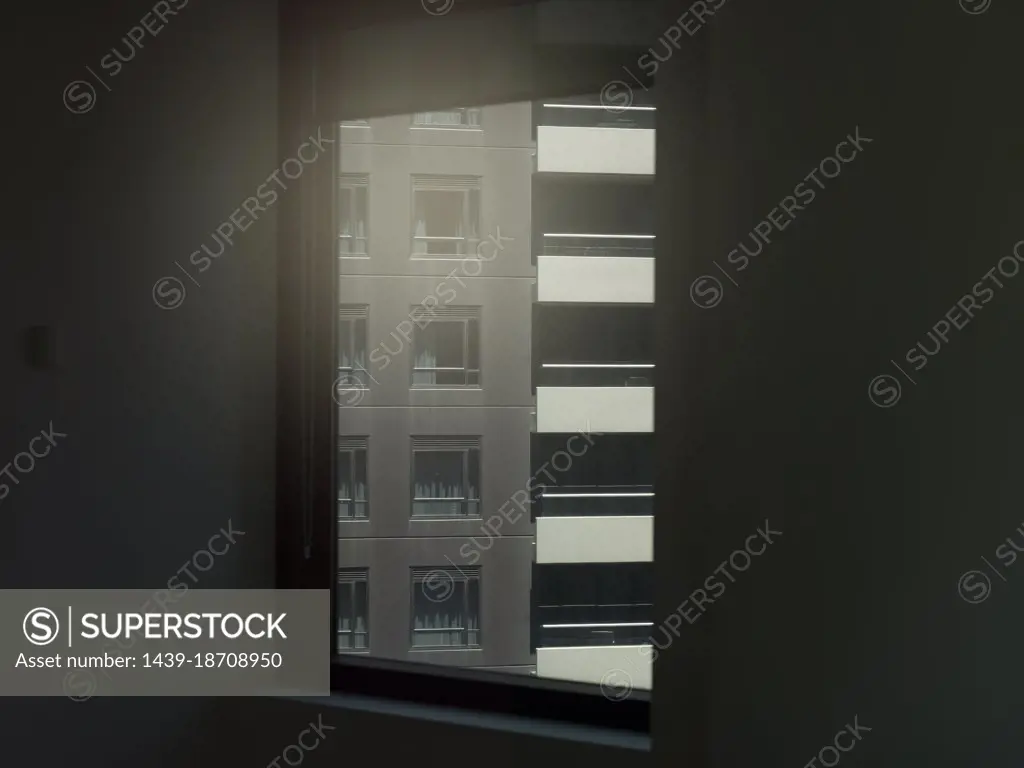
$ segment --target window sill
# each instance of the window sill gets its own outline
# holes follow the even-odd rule
[[[410,254],[410,261],[462,261],[469,259],[480,260],[479,257],[469,254],[462,255],[456,254],[436,254],[434,255]]]
[[[439,385],[424,384],[420,385],[412,385],[409,391],[447,391],[451,390],[456,391],[482,391],[482,386],[478,385]]]
[[[482,133],[483,129],[479,127],[469,126],[440,126],[414,125],[410,126],[410,130],[448,131],[469,132]]]
[[[429,664],[430,656],[416,655],[421,661],[403,661],[365,656],[334,656],[331,665],[331,695],[367,697],[402,706],[436,707],[475,717],[482,716],[548,721],[551,725],[564,723],[568,727],[582,727],[598,731],[608,730],[630,736],[648,738],[650,726],[650,694],[644,691],[636,691],[627,699],[614,701],[602,695],[597,685],[460,666]]]
[[[356,711],[464,727],[471,727],[516,734],[627,749],[639,752],[651,752],[651,736],[606,727],[592,726],[521,716],[480,712],[427,704],[412,703],[348,693],[333,693],[328,697],[278,697],[286,700],[339,710]]]
[[[480,522],[483,520],[482,516],[448,517],[409,516],[410,522]]]

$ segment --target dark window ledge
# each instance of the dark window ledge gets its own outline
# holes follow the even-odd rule
[[[612,700],[602,695],[600,686],[569,681],[553,680],[527,675],[513,675],[497,671],[372,657],[334,656],[331,667],[331,695],[342,695],[362,701],[376,701],[402,707],[425,707],[418,716],[441,712],[446,719],[467,717],[479,724],[483,718],[494,727],[508,727],[509,723],[530,724],[547,723],[547,731],[555,734],[583,728],[591,742],[600,732],[639,745],[646,745],[650,729],[650,693],[645,691],[634,691],[625,700]]]
[[[348,693],[333,693],[328,697],[277,697],[287,700],[343,710],[352,710],[375,714],[416,719],[455,726],[488,729],[530,736],[557,739],[646,752],[651,750],[650,736],[617,729],[556,721],[515,715],[473,711],[454,707],[406,702]]]

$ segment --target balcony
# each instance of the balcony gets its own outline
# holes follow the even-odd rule
[[[540,605],[535,609],[538,623],[537,647],[587,647],[618,645],[641,645],[649,643],[653,625],[653,605],[648,603],[622,603],[618,604]]]
[[[544,234],[543,254],[537,257],[538,276],[537,299],[542,302],[622,303],[654,303],[655,268],[653,254],[654,235],[594,235]]]
[[[536,391],[536,431],[542,433],[600,432],[621,433],[654,432],[654,388],[650,386],[624,387],[539,387]]]
[[[655,493],[652,485],[560,485],[556,486],[540,486],[534,504],[534,516],[539,517],[624,517],[653,515]],[[580,457],[580,464],[588,460]],[[601,442],[611,440],[610,435]],[[571,465],[568,472],[573,471]]]
[[[653,175],[655,171],[655,138],[654,121],[655,107],[643,105],[610,108],[598,103],[562,102],[541,105],[537,128],[537,172],[631,175]]]
[[[654,385],[654,375],[655,365],[651,363],[573,363],[541,363],[537,381],[538,386],[593,387],[650,387]]]
[[[621,516],[555,517],[544,516],[537,519],[536,538],[536,562],[540,564],[567,563],[638,563],[653,562],[653,516]]]
[[[538,303],[533,305],[533,368],[532,379],[534,387],[654,387],[654,359],[653,306],[649,304]]]
[[[636,259],[653,258],[654,254],[653,244],[655,236],[651,234],[579,234],[545,233],[543,237],[543,256],[630,258]]]
[[[650,690],[652,683],[651,646],[646,645],[608,645],[596,647],[541,647],[537,649],[537,675],[541,677],[566,680],[610,686],[627,684],[638,690]],[[622,676],[623,671],[628,677]]]
[[[533,645],[536,649],[538,676],[594,683],[622,683],[620,679],[608,680],[611,670],[624,670],[636,688],[650,689],[650,644],[655,622],[653,564],[645,563],[535,565],[533,576]]]

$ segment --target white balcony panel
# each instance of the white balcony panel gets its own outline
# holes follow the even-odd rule
[[[607,695],[614,697],[621,691],[625,699],[627,685],[640,690],[650,690],[652,681],[651,645],[616,645],[612,646],[601,646],[537,648],[537,675],[542,677],[598,684],[602,686]]]
[[[654,259],[639,257],[587,257],[565,256],[538,256],[538,302],[628,303],[652,303],[654,299]]]
[[[653,516],[596,516],[592,517],[539,517],[536,522],[536,563],[606,563],[653,562]]]
[[[536,432],[541,433],[568,433],[581,431],[615,433],[633,433],[654,432],[654,387],[622,387],[537,387],[536,404]]]
[[[537,171],[542,172],[651,175],[655,174],[655,129],[635,129],[539,125],[537,131]]]

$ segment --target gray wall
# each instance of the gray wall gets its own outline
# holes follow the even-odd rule
[[[688,457],[659,475],[659,610],[668,615],[765,515],[786,532],[777,552],[729,590],[655,665],[654,758],[666,765],[737,764],[804,765],[854,713],[875,730],[848,760],[877,765],[908,753],[936,765],[1016,765],[1021,717],[1019,585],[1013,572],[982,605],[968,605],[956,595],[956,579],[1019,527],[1020,319],[1015,282],[925,369],[897,407],[882,412],[866,401],[867,382],[920,337],[1019,238],[1020,105],[1005,80],[1017,70],[1018,5],[996,0],[985,14],[969,17],[955,4],[918,1],[896,8],[890,3],[796,3],[784,14],[752,4],[726,4],[706,32],[717,41],[714,120],[705,127],[687,112],[685,56],[662,68],[662,111],[677,129],[659,131],[658,162],[693,173],[659,174],[659,248],[688,255],[675,272],[659,257],[658,291],[677,284],[680,300],[666,303],[665,339],[685,329],[686,348],[668,347],[658,363],[685,384],[685,411],[659,398],[658,440]],[[69,115],[59,95],[142,17],[149,4],[49,5],[10,24],[16,38],[3,52],[9,77],[8,189],[0,277],[4,369],[0,444],[10,458],[50,420],[70,437],[1,503],[3,586],[158,587],[230,516],[248,536],[204,577],[203,586],[268,586],[272,583],[274,260],[270,228],[251,229],[176,311],[159,313],[148,292],[260,183],[275,166],[275,9],[271,3],[191,5],[121,72],[90,114]],[[6,762],[58,767],[101,758],[108,765],[267,765],[316,714],[269,701],[96,699],[83,704],[43,699],[0,701]],[[605,768],[647,762],[618,750],[391,716],[360,714],[338,717],[332,742],[306,764],[437,762],[483,754],[497,767],[553,761]],[[684,291],[715,254],[724,254],[855,123],[877,126],[877,145],[788,230],[786,244],[738,278],[747,290],[708,313],[688,304]],[[57,375],[29,371],[20,364],[21,329],[52,322],[60,332],[62,369]],[[694,129],[716,136],[711,168],[684,150]],[[688,240],[702,219],[714,223],[715,238],[696,247]],[[393,51],[381,49],[358,77],[381,70]],[[715,195],[694,196],[686,184],[714,183]],[[403,90],[394,78],[376,93]]]
[[[533,554],[533,527],[528,516],[507,502],[529,479],[529,440],[534,402],[530,388],[530,317],[535,279],[530,260],[531,104],[521,103],[483,107],[480,130],[413,130],[410,115],[371,120],[371,128],[342,128],[341,171],[369,176],[369,259],[339,258],[339,303],[369,305],[367,369],[372,380],[368,391],[339,395],[338,432],[369,437],[370,520],[345,522],[339,528],[338,564],[369,569],[371,653],[377,656],[469,666],[531,665],[529,644],[530,570]],[[484,261],[411,259],[412,174],[480,175],[481,179],[481,239],[501,235],[502,250],[483,248]],[[482,520],[411,521],[411,439],[413,435],[480,436]],[[411,567],[449,567],[480,566],[482,649],[415,651],[410,649]],[[480,389],[411,389],[412,351],[410,310],[423,304],[480,307]]]
[[[530,410],[525,408],[451,407],[379,408],[357,407],[340,409],[340,422],[346,433],[369,436],[370,513],[367,521],[347,521],[339,524],[338,562],[346,567],[369,568],[371,651],[374,656],[470,666],[531,665],[529,646],[530,569],[533,558],[533,526],[528,515],[509,502],[513,495],[525,488],[529,473]],[[412,520],[410,516],[411,434],[481,436],[482,520]],[[422,651],[409,648],[412,567],[464,568],[475,565],[481,569],[481,611],[483,650]]]
[[[200,588],[274,586],[276,227],[273,208],[192,285],[174,266],[197,248],[277,168],[277,4],[257,2],[189,3],[112,78],[98,63],[127,33],[154,4],[146,2],[36,6],[4,24],[14,35],[3,48],[11,108],[5,128],[7,190],[0,262],[0,403],[0,463],[5,464],[50,422],[67,436],[0,504],[0,587],[157,588],[166,584],[229,518],[245,535],[205,574],[196,570]],[[106,698],[75,704],[65,698],[24,700],[0,699],[4,762],[57,766],[97,760],[113,765],[182,765],[171,748],[187,739],[210,743],[195,730],[217,709],[215,700]],[[57,369],[34,371],[22,362],[22,332],[36,323],[56,329]],[[88,66],[107,81],[91,111],[73,115],[62,105],[62,92],[71,80],[90,79]],[[189,291],[182,306],[167,312],[156,307],[150,294],[156,279],[177,273]]]
[[[410,259],[412,227],[412,174],[429,174],[478,176],[482,178],[480,238],[500,235],[504,238],[514,238],[494,260],[484,264],[483,277],[507,276],[526,277],[533,275],[530,259],[531,179],[534,165],[530,130],[531,106],[528,102],[483,107],[481,118],[482,131],[411,129],[411,116],[405,115],[369,120],[371,128],[342,128],[341,172],[370,175],[370,259],[343,259],[340,268],[341,275],[446,275],[459,266],[459,261]]]
[[[1020,100],[1013,97],[1023,10],[1019,3],[993,2],[986,12],[970,16],[955,2],[798,2],[785,5],[726,3],[695,38],[711,44],[711,73],[701,105],[694,61],[681,51],[659,69],[659,126],[658,163],[687,172],[658,174],[659,397],[656,418],[659,449],[673,448],[686,462],[660,468],[657,500],[659,608],[667,616],[767,519],[784,534],[706,610],[656,662],[653,738],[659,761],[680,765],[807,765],[853,717],[872,729],[840,765],[887,765],[913,754],[915,764],[1012,766],[1020,763],[1022,598],[1019,561],[1003,583],[982,563],[1022,525],[1019,473],[1024,373],[1020,356],[1024,272],[1011,279],[919,372],[903,356],[1024,237]],[[873,142],[821,190],[816,199],[741,272],[725,256],[857,126]],[[993,584],[989,600],[971,605],[958,595],[958,579],[969,569],[986,570]],[[697,308],[686,294],[700,275],[718,276],[725,296],[714,309]],[[883,373],[902,380],[902,399],[881,409],[868,400],[868,382]],[[680,399],[662,397],[668,381],[679,381]],[[663,301],[666,286],[680,286],[678,301]],[[893,359],[917,382],[904,380]],[[670,340],[682,328],[682,348]]]
[[[530,384],[530,327],[534,278],[488,277],[466,277],[466,271],[475,272],[477,262],[470,261],[465,272],[460,261],[442,261],[444,274],[431,277],[371,276],[344,276],[340,278],[339,303],[344,304],[364,304],[369,306],[366,370],[374,379],[365,393],[355,394],[339,391],[337,400],[344,407],[448,406],[529,408],[533,405]],[[427,297],[434,297],[427,305],[480,308],[480,343],[481,385],[480,389],[444,390],[442,385],[428,389],[412,389],[413,343],[415,330],[410,315],[414,307],[422,307]],[[424,325],[428,320],[421,308],[412,316]],[[499,257],[493,262],[481,264],[485,268],[497,264]],[[348,429],[342,417],[341,428]],[[354,261],[344,258],[343,265]],[[446,276],[456,269],[455,277]]]

